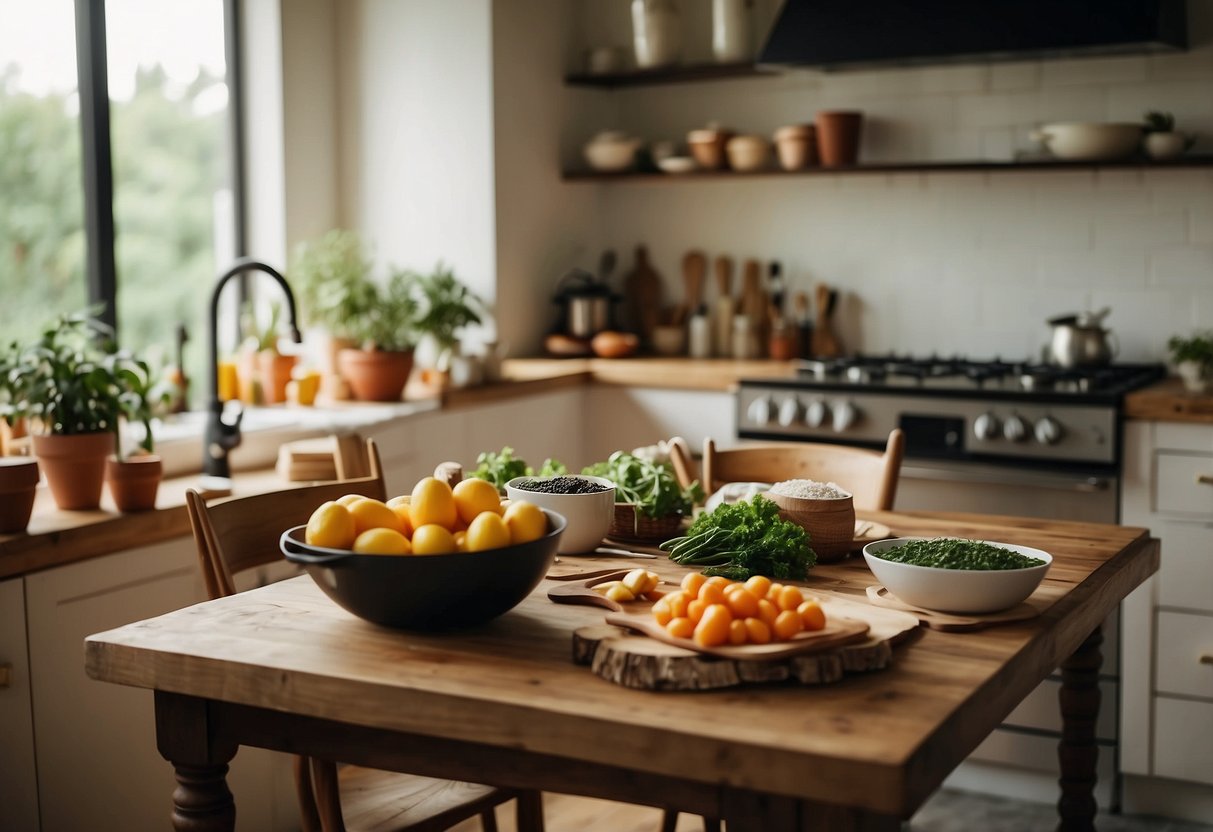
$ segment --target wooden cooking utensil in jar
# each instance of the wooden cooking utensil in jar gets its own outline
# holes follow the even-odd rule
[[[724,254],[715,259],[715,273],[717,296],[713,310],[713,349],[716,356],[726,357],[731,355],[733,318],[736,308],[736,302],[732,295],[733,260]]]
[[[646,345],[650,343],[653,330],[660,321],[662,305],[662,291],[661,278],[649,263],[647,249],[642,245],[636,248],[634,268],[628,275],[625,281],[624,291],[629,323],[637,328],[642,339]]]
[[[837,291],[824,284],[818,284],[815,290],[816,312],[816,323],[812,337],[812,349],[814,357],[821,358],[834,358],[842,355],[842,346],[833,328],[832,319],[837,300]]]
[[[753,330],[758,345],[766,346],[769,316],[769,302],[767,292],[763,289],[762,267],[761,262],[755,259],[746,260],[744,268],[742,294],[739,314],[746,316]],[[761,352],[761,347],[754,354],[756,358]]]

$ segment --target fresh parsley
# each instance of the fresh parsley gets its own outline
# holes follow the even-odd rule
[[[751,500],[721,505],[711,512],[702,514],[692,523],[685,536],[662,543],[661,548],[669,552],[670,559],[680,564],[704,567],[704,574],[724,576],[732,580],[744,580],[756,574],[779,579],[804,579],[817,559],[809,544],[809,536],[802,527],[779,517],[779,508],[775,503],[758,495]]]

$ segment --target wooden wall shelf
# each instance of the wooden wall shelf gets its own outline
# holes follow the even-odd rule
[[[697,171],[681,174],[668,174],[660,172],[639,172],[609,173],[586,171],[567,171],[562,174],[563,181],[614,182],[634,182],[723,180],[762,177],[796,177],[800,176],[947,172],[984,172],[1009,173],[1029,171],[1153,170],[1213,167],[1213,155],[1186,156],[1175,161],[1151,161],[1138,159],[1102,162],[1043,160],[1012,162],[978,161],[878,163],[841,168],[828,168],[816,167],[798,171],[788,171],[773,169],[751,172],[721,171]]]
[[[638,70],[609,74],[596,74],[578,73],[566,75],[565,84],[569,86],[589,87],[607,89],[627,87],[685,83],[732,79],[766,77],[779,74],[778,70],[749,63],[728,63],[679,66],[652,70]]]

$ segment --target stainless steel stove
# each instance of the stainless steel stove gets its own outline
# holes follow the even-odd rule
[[[1119,463],[1120,408],[1124,394],[1164,376],[1164,365],[1116,365],[1085,369],[1069,369],[1030,363],[930,357],[923,359],[889,355],[803,362],[795,380],[742,381],[736,398],[738,434],[740,438],[827,441],[881,448],[891,430],[900,427],[906,434],[908,460],[945,460],[1061,469],[1084,468],[1115,470]]]

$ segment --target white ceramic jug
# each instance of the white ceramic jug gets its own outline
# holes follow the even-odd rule
[[[715,60],[721,63],[732,63],[745,62],[752,59],[751,42],[751,0],[713,0],[712,9],[712,47]]]
[[[653,69],[673,65],[679,58],[681,39],[679,11],[673,0],[632,0],[633,32],[637,66],[642,69]]]

